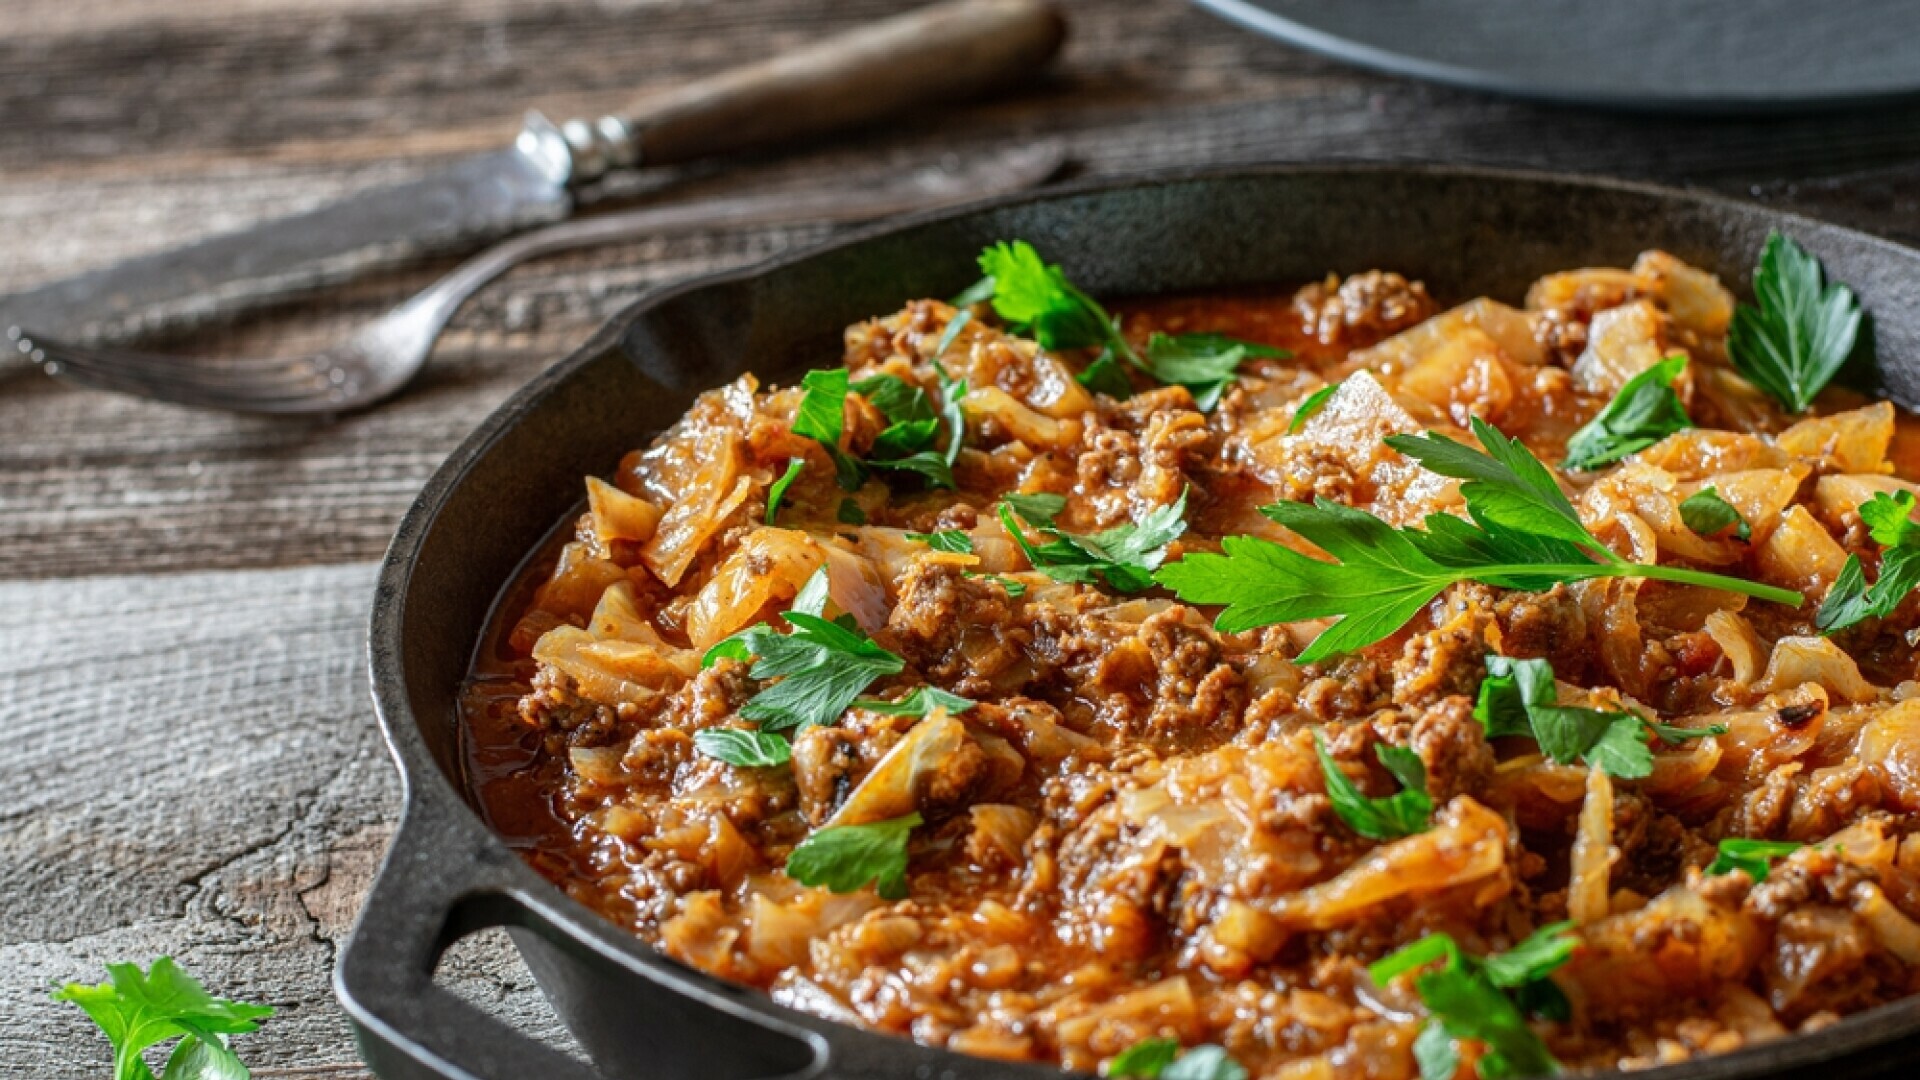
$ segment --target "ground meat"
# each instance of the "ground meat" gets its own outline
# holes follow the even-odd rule
[[[1332,277],[1297,291],[1293,303],[1311,335],[1324,344],[1366,345],[1430,317],[1437,309],[1424,284],[1391,272],[1371,271],[1340,280]]]
[[[1473,715],[1473,700],[1463,696],[1450,696],[1419,713],[1412,726],[1409,744],[1420,756],[1427,771],[1429,793],[1437,805],[1450,800],[1454,795],[1484,790],[1494,770],[1495,757],[1485,737],[1485,728]]]
[[[958,688],[963,694],[994,683],[995,678],[1031,655],[1026,649],[1032,634],[1015,618],[1013,607],[1004,587],[965,574],[962,568],[949,563],[916,563],[899,584],[899,600],[888,619],[888,630],[900,647],[901,655],[933,681]]]

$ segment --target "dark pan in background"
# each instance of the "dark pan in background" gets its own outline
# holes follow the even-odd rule
[[[977,251],[998,239],[1027,238],[1094,295],[1121,296],[1299,282],[1375,268],[1403,271],[1453,301],[1484,294],[1516,303],[1535,277],[1585,265],[1626,266],[1643,248],[1662,247],[1742,288],[1770,229],[1789,232],[1854,288],[1873,318],[1880,365],[1853,380],[1910,406],[1920,403],[1920,253],[1866,235],[1746,204],[1632,185],[1448,168],[1331,166],[1258,168],[1112,181],[1003,200],[892,225],[751,269],[710,277],[648,296],[617,316],[583,348],[516,394],[450,456],[403,519],[380,573],[369,655],[377,710],[406,790],[399,831],[336,970],[335,985],[369,1063],[386,1080],[756,1080],[773,1077],[1038,1080],[1058,1071],[971,1058],[802,1014],[674,962],[562,894],[521,861],[471,809],[462,779],[455,701],[479,635],[504,584],[558,520],[577,509],[582,475],[609,473],[620,457],[678,418],[697,393],[752,370],[775,382],[838,360],[843,327],[921,296],[949,296],[975,280]],[[1844,1020],[1818,1033],[1639,1074],[1647,1080],[1710,1080],[1786,1076],[1817,1065],[1824,1080],[1895,1074],[1920,1063],[1920,997]],[[521,1036],[432,982],[436,958],[461,935],[505,925],[558,1013],[598,1065],[597,1070]]]
[[[1260,33],[1361,67],[1489,92],[1566,104],[1648,111],[1706,113],[1788,113],[1880,104],[1920,96],[1920,9],[1910,0],[1339,0],[1195,0],[1203,7]]]

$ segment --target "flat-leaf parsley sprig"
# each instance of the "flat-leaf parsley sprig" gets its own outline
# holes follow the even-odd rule
[[[179,1038],[164,1069],[164,1080],[247,1080],[251,1073],[227,1045],[228,1036],[257,1031],[260,1021],[273,1014],[274,1008],[215,998],[170,958],[162,956],[144,973],[136,964],[107,964],[110,982],[96,985],[68,984],[50,996],[79,1006],[105,1033],[114,1050],[114,1080],[153,1080],[154,1075],[142,1056],[146,1049],[170,1039]]]
[[[1189,603],[1224,605],[1215,625],[1223,632],[1241,632],[1272,624],[1331,618],[1339,620],[1309,644],[1298,659],[1307,663],[1361,648],[1395,633],[1449,585],[1464,581],[1538,592],[1560,583],[1612,577],[1639,577],[1730,591],[1791,606],[1802,604],[1801,593],[1687,568],[1630,562],[1613,553],[1587,529],[1547,468],[1522,445],[1475,417],[1471,426],[1484,451],[1436,434],[1387,437],[1387,443],[1437,474],[1460,480],[1468,518],[1437,514],[1426,517],[1423,528],[1397,528],[1368,513],[1324,500],[1269,505],[1260,512],[1326,551],[1334,561],[1315,559],[1273,542],[1249,536],[1226,536],[1221,554],[1197,553],[1160,568],[1154,578]]]
[[[1651,775],[1654,760],[1646,739],[1650,734],[1669,744],[1726,733],[1727,727],[1684,728],[1651,721],[1634,712],[1559,705],[1557,682],[1549,661],[1492,655],[1486,658],[1487,676],[1481,685],[1474,713],[1489,737],[1530,736],[1537,741],[1544,755],[1561,765],[1580,760],[1622,779],[1637,779]]]
[[[1003,497],[997,512],[1004,529],[1020,548],[1035,570],[1056,581],[1085,584],[1104,584],[1119,592],[1142,592],[1154,583],[1153,571],[1162,564],[1167,546],[1185,532],[1186,495],[1185,491],[1175,503],[1149,511],[1141,520],[1083,536],[1064,531],[1055,525],[1055,518],[1065,507],[1064,497],[1047,494],[1010,494]],[[1043,534],[1047,542],[1036,545],[1026,536],[1026,528]]]
[[[1729,328],[1727,348],[1735,369],[1794,413],[1806,412],[1815,397],[1838,372],[1855,348],[1862,316],[1858,299],[1845,284],[1825,281],[1820,261],[1786,236],[1770,234],[1753,280],[1758,307],[1738,305]]]
[[[905,660],[873,642],[846,615],[835,621],[822,617],[827,593],[825,570],[817,570],[796,596],[793,608],[783,615],[793,631],[784,635],[762,623],[713,645],[702,660],[707,667],[722,658],[754,661],[748,675],[757,680],[776,680],[740,707],[739,716],[757,722],[763,732],[834,723],[875,680],[902,672]]]
[[[1859,555],[1850,555],[1816,614],[1816,624],[1823,635],[1829,635],[1871,618],[1887,618],[1920,583],[1920,525],[1910,520],[1917,500],[1909,490],[1892,494],[1877,492],[1857,509],[1861,520],[1868,525],[1871,538],[1884,546],[1877,578],[1868,586]]]
[[[1201,412],[1211,411],[1234,381],[1241,363],[1256,358],[1287,359],[1291,354],[1284,350],[1215,333],[1152,334],[1144,356],[1126,340],[1115,317],[1070,281],[1058,265],[1049,264],[1025,241],[1002,242],[986,249],[978,260],[987,277],[961,297],[978,302],[990,298],[996,314],[1016,329],[1030,334],[1044,347],[1052,349],[1102,347],[1102,352],[1079,377],[1083,385],[1121,400],[1129,396],[1132,388],[1118,362],[1123,361],[1164,384],[1187,387]]]
[[[1556,1074],[1560,1067],[1546,1046],[1527,1024],[1527,1015],[1563,1020],[1571,1014],[1567,1001],[1548,976],[1567,960],[1579,943],[1570,933],[1572,924],[1563,922],[1544,927],[1505,953],[1483,958],[1469,957],[1448,934],[1431,934],[1371,965],[1369,975],[1376,984],[1385,984],[1399,975],[1441,962],[1438,968],[1418,972],[1413,984],[1431,1017],[1415,1040],[1414,1052],[1423,1080],[1452,1080],[1460,1065],[1458,1039],[1473,1039],[1487,1046],[1477,1069],[1482,1077],[1530,1077]]]

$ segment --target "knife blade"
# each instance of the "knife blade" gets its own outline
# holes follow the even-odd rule
[[[0,299],[0,325],[87,340],[126,339],[160,327],[184,325],[307,290],[345,281],[370,270],[480,246],[518,230],[566,218],[574,202],[565,177],[518,147],[468,158],[425,179],[373,189],[307,212],[73,277]]]
[[[520,230],[566,218],[586,189],[610,170],[672,163],[795,141],[1003,87],[1035,71],[1057,52],[1065,32],[1059,16],[1042,0],[951,0],[861,28],[779,57],[732,70],[646,97],[620,115],[556,125],[532,113],[512,146],[466,159],[418,180],[365,192],[317,209],[0,298],[0,324],[18,341],[27,331],[84,342],[125,339],[226,314],[429,256],[468,251]]]

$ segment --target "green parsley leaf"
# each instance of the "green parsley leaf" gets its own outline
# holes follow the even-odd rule
[[[1451,1080],[1456,1074],[1460,1061],[1457,1044],[1440,1023],[1428,1022],[1422,1026],[1414,1042],[1413,1052],[1420,1071],[1421,1080]]]
[[[1726,344],[1735,369],[1794,413],[1805,412],[1819,392],[1838,372],[1854,349],[1861,320],[1859,301],[1845,284],[1824,282],[1821,262],[1790,239],[1776,232],[1769,237],[1753,279],[1758,308],[1740,304],[1734,313]]]
[[[1173,1062],[1160,1070],[1157,1080],[1247,1080],[1248,1072],[1227,1053],[1223,1047],[1211,1044],[1204,1044],[1186,1051]]]
[[[858,504],[851,499],[842,499],[836,511],[836,520],[843,524],[858,526],[867,524],[868,520],[866,513]]]
[[[850,374],[845,368],[811,370],[802,378],[803,396],[790,427],[795,434],[815,440],[828,452],[835,465],[837,483],[845,490],[856,491],[865,480],[865,469],[839,445],[844,435],[845,401],[850,389]]]
[[[1391,840],[1425,831],[1434,805],[1427,792],[1425,766],[1417,754],[1404,747],[1376,744],[1376,755],[1402,785],[1402,790],[1390,797],[1376,798],[1365,796],[1340,768],[1317,731],[1312,736],[1329,797],[1336,812],[1356,833],[1374,840]]]
[[[925,716],[935,708],[943,708],[951,714],[962,714],[978,703],[964,697],[930,686],[920,686],[898,701],[888,701],[877,699],[858,699],[853,706],[888,715]]]
[[[1340,382],[1326,384],[1312,393],[1295,409],[1285,432],[1289,434],[1297,434],[1311,418],[1320,411],[1339,388]]]
[[[1570,927],[1565,923],[1543,928],[1508,953],[1482,960],[1467,957],[1448,934],[1431,934],[1372,965],[1368,971],[1375,983],[1384,983],[1398,975],[1444,960],[1442,967],[1415,975],[1415,987],[1432,1017],[1416,1041],[1415,1054],[1425,1080],[1451,1080],[1460,1060],[1455,1040],[1469,1038],[1485,1043],[1489,1051],[1479,1060],[1480,1075],[1489,1079],[1557,1074],[1559,1066],[1538,1036],[1527,1025],[1524,1012],[1514,997],[1524,995],[1552,1001],[1558,993],[1544,994],[1539,990],[1553,969],[1564,963],[1576,944],[1563,936]]]
[[[936,343],[932,356],[933,363],[938,364],[966,326],[970,324],[973,318],[973,312],[963,307],[948,321]],[[991,285],[987,284],[987,295],[980,299],[987,299],[991,294]]]
[[[1475,450],[1438,434],[1388,437],[1387,442],[1436,473],[1460,480],[1469,521],[1443,514],[1427,517],[1424,529],[1395,527],[1367,513],[1327,501],[1276,504],[1260,508],[1263,514],[1320,547],[1336,561],[1308,557],[1277,543],[1249,536],[1224,537],[1221,554],[1195,553],[1160,569],[1155,578],[1187,603],[1224,605],[1215,625],[1223,632],[1240,632],[1271,624],[1327,618],[1339,619],[1299,655],[1303,664],[1364,647],[1395,633],[1450,584],[1467,581],[1538,592],[1558,583],[1609,577],[1640,577],[1722,589],[1796,607],[1805,599],[1797,592],[1681,567],[1630,563],[1615,555],[1587,530],[1549,471],[1526,448],[1475,417],[1472,428],[1486,450]]]
[[[1562,469],[1593,470],[1651,446],[1674,433],[1694,426],[1672,384],[1688,364],[1685,355],[1674,355],[1631,377],[1596,417],[1573,434],[1568,443]]]
[[[1104,351],[1082,371],[1075,375],[1076,380],[1090,391],[1101,393],[1120,401],[1129,400],[1133,394],[1133,385],[1121,363],[1116,359],[1112,349]]]
[[[786,874],[807,886],[824,886],[834,893],[854,892],[873,882],[882,898],[893,900],[906,898],[907,845],[912,829],[923,823],[917,812],[898,818],[867,824],[830,827],[814,832],[793,849],[784,865]]]
[[[790,460],[784,473],[772,483],[769,489],[765,519],[766,523],[770,525],[774,524],[786,491],[801,474],[804,469],[804,459],[796,458]]]
[[[1488,957],[1483,962],[1488,977],[1497,986],[1504,988],[1518,988],[1545,978],[1569,959],[1579,943],[1572,921],[1562,921],[1541,928],[1506,952]]]
[[[748,675],[757,680],[779,680],[756,694],[739,711],[739,716],[758,722],[764,732],[834,723],[866,688],[881,677],[899,673],[905,666],[902,658],[877,645],[856,628],[823,618],[828,589],[823,569],[808,579],[784,617],[793,631],[784,635],[761,623],[716,644],[703,656],[703,666],[710,666],[722,657],[743,661],[755,658]]]
[[[965,576],[993,582],[1001,586],[1007,593],[1010,598],[1017,598],[1025,594],[1027,587],[1025,583],[1003,575],[970,573]]]
[[[1475,712],[1491,737],[1532,734],[1547,757],[1562,765],[1584,760],[1619,778],[1639,778],[1651,774],[1653,756],[1645,740],[1648,722],[1632,713],[1557,705],[1558,690],[1549,661],[1538,659],[1518,659],[1490,654],[1487,658],[1488,677],[1483,681]],[[1694,731],[1686,737],[1697,737],[1708,732]]]
[[[1736,538],[1742,541],[1751,540],[1751,527],[1735,508],[1721,497],[1714,486],[1707,486],[1682,501],[1679,507],[1683,521],[1689,530],[1703,537],[1713,537],[1732,527]]]
[[[1051,349],[1077,348],[1113,342],[1119,336],[1106,310],[1071,283],[1059,266],[1046,264],[1032,246],[1023,240],[997,244],[986,249],[979,258],[980,268],[994,280],[992,303],[996,313],[1007,322],[1029,330],[1043,347]]]
[[[948,428],[949,438],[944,454],[944,459],[949,468],[955,464],[963,444],[966,430],[960,401],[969,393],[968,381],[952,379],[943,365],[936,361],[934,366],[941,396],[940,413]]]
[[[1771,860],[1789,855],[1805,846],[1798,842],[1757,840],[1741,838],[1730,838],[1719,841],[1716,859],[1706,868],[1707,875],[1727,874],[1737,869],[1746,873],[1756,884],[1765,881],[1769,873]]]
[[[1154,333],[1149,340],[1146,356],[1148,372],[1161,382],[1188,388],[1201,412],[1209,412],[1216,406],[1221,396],[1235,382],[1237,369],[1245,360],[1255,358],[1286,358],[1291,355],[1284,350],[1212,333],[1192,333],[1173,335]]]
[[[274,1009],[215,998],[170,958],[162,956],[145,973],[134,964],[107,964],[110,982],[96,985],[70,983],[51,994],[52,999],[77,1004],[105,1033],[114,1051],[114,1080],[153,1080],[153,1073],[142,1056],[144,1050],[170,1039],[179,1038],[165,1071],[169,1080],[245,1080],[251,1074],[226,1044],[226,1036],[253,1032]]]
[[[994,297],[996,286],[995,280],[991,275],[983,277],[952,298],[948,303],[956,308],[967,309],[977,304],[987,302]],[[970,315],[971,311],[963,312]]]
[[[851,388],[864,396],[887,417],[890,424],[876,436],[866,463],[870,467],[918,474],[934,487],[952,488],[951,459],[934,449],[941,421],[925,391],[895,376],[884,374],[863,380]]]
[[[1149,511],[1140,521],[1111,528],[1089,536],[1074,535],[1054,527],[1053,518],[1065,504],[1062,496],[1004,496],[998,513],[1003,526],[1037,571],[1060,582],[1104,585],[1121,592],[1141,592],[1153,585],[1153,572],[1165,557],[1165,547],[1185,531],[1186,492],[1174,504]],[[1045,544],[1035,545],[1015,519],[1016,514],[1029,526],[1050,538]]]
[[[974,549],[970,534],[961,529],[950,529],[932,533],[922,533],[908,532],[906,538],[912,541],[923,543],[936,550],[955,554],[972,554]]]
[[[1180,1050],[1180,1043],[1173,1038],[1149,1037],[1134,1043],[1109,1061],[1102,1073],[1113,1080],[1157,1080],[1163,1070],[1175,1060]]]
[[[1858,555],[1850,555],[1816,614],[1816,625],[1825,636],[1846,629],[1868,618],[1887,618],[1920,583],[1920,527],[1909,519],[1917,502],[1913,493],[1903,490],[1893,494],[1877,492],[1857,509],[1862,521],[1869,526],[1869,535],[1884,548],[1877,580],[1868,587]]]
[[[694,737],[695,747],[700,753],[732,765],[746,767],[773,767],[789,763],[791,757],[791,744],[786,738],[768,731],[731,728],[707,728],[696,732]]]

